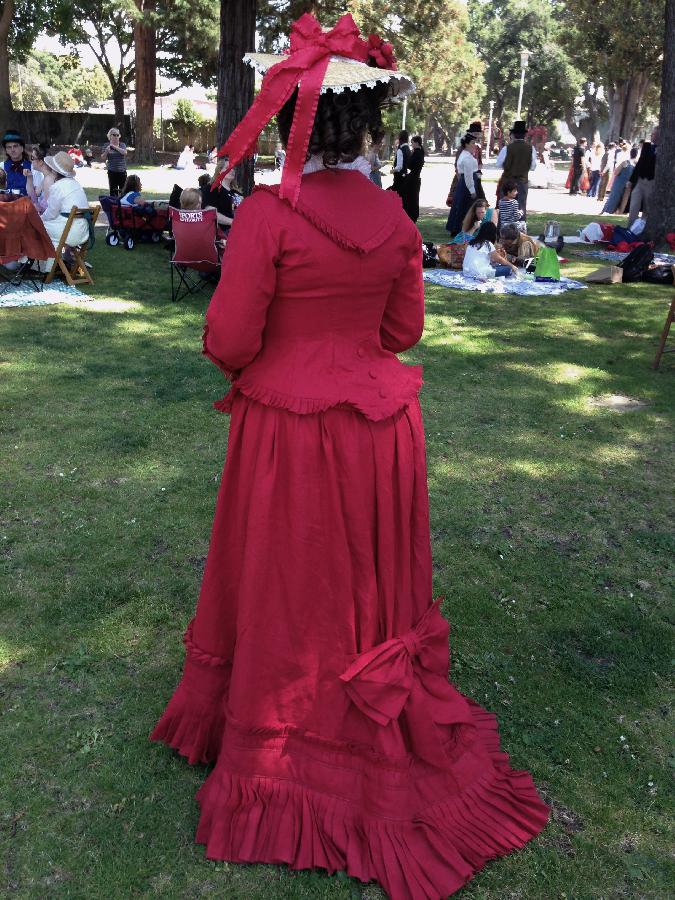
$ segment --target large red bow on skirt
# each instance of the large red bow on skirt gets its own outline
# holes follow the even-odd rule
[[[300,188],[300,181],[325,73],[332,56],[340,56],[366,63],[369,58],[369,45],[361,38],[359,30],[350,13],[343,15],[332,30],[324,32],[316,18],[310,14],[305,14],[292,25],[290,40],[290,50],[287,57],[269,69],[264,78],[261,89],[249,111],[220,150],[219,155],[229,157],[228,171],[253,153],[260,132],[299,87],[295,112],[290,134],[279,196],[290,201],[292,206],[296,205]]]
[[[384,727],[404,714],[413,753],[435,766],[444,767],[448,764],[443,732],[436,725],[471,725],[473,721],[468,702],[448,681],[449,654],[448,643],[449,626],[439,611],[439,599],[423,615],[413,629],[399,638],[390,639],[361,654],[340,677],[351,700],[366,715]]]

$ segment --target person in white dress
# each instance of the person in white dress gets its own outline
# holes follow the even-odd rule
[[[463,264],[463,274],[467,276],[481,280],[518,274],[517,269],[496,246],[497,236],[497,228],[493,222],[483,222],[477,233],[467,246]]]
[[[194,162],[195,154],[193,145],[186,145],[179,156],[176,164],[176,168],[182,170],[189,170],[194,169]]]
[[[75,178],[75,163],[68,153],[61,151],[53,156],[45,156],[44,164],[55,173],[55,180],[49,190],[46,209],[41,216],[44,226],[55,247],[58,245],[66,225],[67,220],[73,207],[88,209],[88,201],[85,191]],[[68,237],[68,245],[79,246],[89,241],[89,222],[83,218],[73,221]],[[48,271],[54,260],[49,260],[47,266]]]

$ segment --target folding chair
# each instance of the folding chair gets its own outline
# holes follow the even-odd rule
[[[652,369],[658,369],[660,364],[661,358],[664,353],[675,352],[675,347],[666,349],[666,344],[673,321],[675,321],[675,296],[671,302],[664,326],[655,358],[652,365]],[[673,273],[675,276],[675,264],[673,267]]]
[[[58,244],[55,250],[55,263],[45,277],[44,284],[50,284],[57,273],[61,274],[68,285],[73,286],[80,284],[95,284],[91,274],[85,263],[89,245],[89,237],[82,245],[70,245],[67,240],[72,225],[75,220],[91,217],[91,228],[95,226],[101,208],[98,204],[85,209],[73,207],[70,213]],[[72,259],[67,261],[64,257],[64,250],[71,255]]]
[[[215,209],[199,210],[181,210],[170,207],[169,214],[175,245],[171,260],[171,279],[172,301],[176,302],[217,282],[220,272],[221,249],[217,241],[217,214]]]

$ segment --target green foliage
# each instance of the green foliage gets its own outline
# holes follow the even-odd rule
[[[350,0],[346,3],[328,0],[313,5],[312,9],[324,26],[332,26],[344,11],[350,12],[365,35],[374,31],[393,44],[400,68],[411,74],[417,84],[417,92],[408,101],[408,123],[422,131],[435,120],[447,131],[466,126],[470,118],[480,115],[480,103],[483,96],[482,64],[466,39],[468,20],[462,4],[453,0],[404,0],[396,6],[396,15],[391,15],[391,4],[385,0]],[[307,3],[296,0],[263,0],[258,9],[258,31],[263,49],[277,50],[285,46],[292,21],[307,10]],[[388,116],[400,123],[400,111]]]
[[[8,47],[10,59],[23,61],[33,46],[37,37],[48,25],[51,15],[58,0],[46,0],[38,4],[28,0],[14,0],[14,13],[12,17],[8,40]],[[5,4],[0,3],[0,9]]]
[[[468,20],[465,8],[454,0],[406,0],[397,6],[396,17],[390,15],[390,4],[385,0],[353,0],[351,6],[358,22],[365,34],[375,31],[394,44],[401,68],[413,75],[418,91],[409,99],[409,110],[413,120],[417,117],[423,128],[427,121],[436,120],[447,131],[465,128],[471,118],[480,117],[480,103],[485,91],[482,75],[483,65],[466,39]]]
[[[204,86],[215,85],[220,37],[219,22],[219,4],[208,0],[160,0],[156,17],[157,25],[158,69],[164,77],[175,79],[184,85],[200,84]]]
[[[532,124],[547,125],[557,118],[563,118],[570,109],[574,109],[576,96],[581,92],[583,81],[582,73],[571,64],[562,45],[562,33],[568,26],[561,16],[554,0],[497,0],[487,3],[482,0],[469,0],[470,37],[486,67],[485,76],[489,98],[495,100],[495,119],[504,126],[514,115],[517,108],[521,69],[520,49],[527,49],[531,52],[523,97],[523,116]]]
[[[172,118],[177,122],[188,127],[197,127],[205,122],[204,118],[196,109],[190,100],[185,98],[180,98],[176,103]]]
[[[56,55],[51,53],[33,50],[22,62],[13,62],[10,67],[10,86],[14,108],[38,110],[58,110],[65,111],[86,110],[108,98],[110,91],[109,83],[99,65],[89,69],[82,67],[77,57]]]
[[[664,37],[665,0],[631,0],[629,21],[618,12],[614,0],[568,0],[564,3],[566,43],[571,54],[577,63],[608,85],[635,72],[645,73],[655,80],[659,77],[663,51]]]
[[[155,11],[140,14],[133,0],[108,0],[103,5],[96,0],[60,0],[61,4],[52,18],[50,30],[69,46],[84,42],[92,49],[115,92],[127,96],[135,80],[135,62],[133,52],[133,25],[139,17],[157,27],[157,69],[160,74],[186,84],[211,84],[215,77],[219,36],[218,6],[205,0],[160,0]]]

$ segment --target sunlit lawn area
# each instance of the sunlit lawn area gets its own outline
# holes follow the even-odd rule
[[[406,359],[425,366],[424,390],[436,587],[451,623],[454,677],[461,689],[500,715],[503,742],[516,768],[529,768],[554,811],[552,824],[526,851],[487,867],[460,896],[484,900],[671,898],[674,880],[668,794],[673,773],[672,698],[668,693],[673,607],[673,414],[675,356],[665,357],[659,373],[649,368],[673,289],[641,285],[596,287],[551,298],[492,296],[429,288],[425,336]],[[91,303],[0,311],[2,457],[0,691],[2,722],[0,733],[0,895],[14,897],[122,898],[126,897],[381,900],[379,888],[316,873],[291,874],[284,868],[209,863],[193,841],[198,809],[193,797],[206,774],[146,739],[180,674],[183,630],[194,609],[226,443],[227,420],[210,406],[226,389],[219,372],[199,355],[206,296],[171,305],[167,255],[163,247],[109,248],[99,239],[92,255],[96,280]],[[594,402],[615,395],[642,401],[628,411]],[[574,257],[565,271],[579,276],[600,263]],[[426,219],[421,226],[429,239],[444,236],[442,219]],[[560,217],[569,231],[587,220]]]

